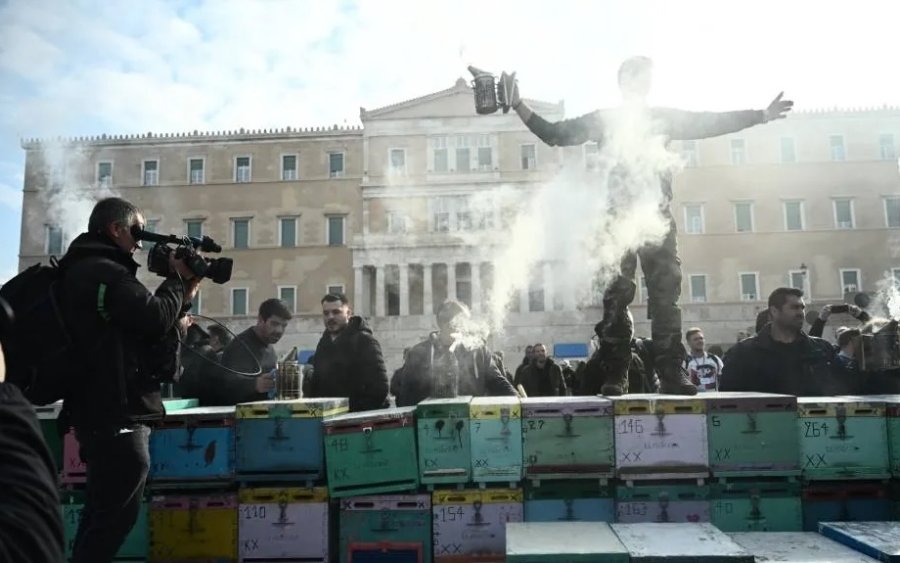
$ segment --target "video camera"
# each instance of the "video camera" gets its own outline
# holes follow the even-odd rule
[[[214,240],[207,236],[200,238],[188,236],[165,235],[149,232],[135,225],[132,229],[132,235],[136,241],[145,241],[157,243],[148,251],[148,270],[162,277],[169,277],[172,273],[169,267],[169,259],[173,251],[175,259],[182,259],[195,276],[207,278],[218,284],[225,284],[231,279],[233,264],[233,260],[225,257],[213,259],[203,257],[197,251],[221,253],[222,248]],[[173,249],[170,244],[176,245]]]

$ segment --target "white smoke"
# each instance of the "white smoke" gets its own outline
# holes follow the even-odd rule
[[[900,320],[900,288],[898,288],[899,281],[889,272],[885,272],[883,278],[876,285],[877,289],[867,308],[870,315],[875,318],[884,318]]]

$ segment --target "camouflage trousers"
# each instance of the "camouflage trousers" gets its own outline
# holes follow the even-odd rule
[[[598,327],[601,351],[606,367],[606,381],[610,383],[626,381],[631,357],[630,345],[634,335],[634,328],[629,306],[633,302],[636,291],[636,271],[639,257],[646,283],[648,306],[648,317],[651,321],[651,337],[653,345],[655,368],[683,362],[686,353],[682,341],[681,311],[678,305],[681,292],[682,273],[680,260],[677,254],[676,225],[668,209],[666,213],[670,223],[668,232],[659,244],[648,245],[623,257],[619,275],[606,289],[603,299],[603,319]]]

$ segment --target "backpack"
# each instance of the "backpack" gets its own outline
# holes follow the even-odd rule
[[[62,270],[53,256],[49,265],[35,264],[17,275],[0,287],[0,297],[7,301],[14,314],[13,326],[3,337],[4,350],[6,362],[6,380],[16,385],[30,402],[36,405],[46,405],[64,398],[71,385],[71,379],[67,377],[73,366],[72,340],[63,318],[60,302]]]

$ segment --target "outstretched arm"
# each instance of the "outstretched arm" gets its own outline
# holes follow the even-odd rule
[[[662,108],[655,110],[655,118],[663,122],[666,133],[671,140],[687,140],[708,138],[739,131],[749,127],[771,121],[785,118],[787,113],[792,110],[793,102],[789,100],[782,100],[783,91],[763,110],[744,110],[725,112],[692,112],[673,109]]]

